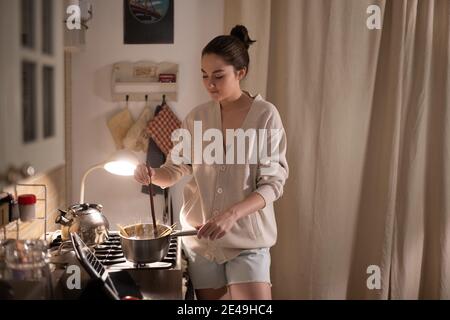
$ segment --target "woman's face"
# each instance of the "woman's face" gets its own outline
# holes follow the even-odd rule
[[[245,69],[237,72],[234,69],[233,65],[227,65],[221,57],[215,54],[207,54],[202,57],[201,62],[203,81],[205,87],[213,100],[218,101],[226,100],[226,99],[240,94],[240,81],[245,74]]]

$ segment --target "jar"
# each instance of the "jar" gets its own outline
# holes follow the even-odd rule
[[[36,213],[36,196],[33,194],[23,194],[25,195],[20,195],[18,198],[19,209],[20,215],[20,220],[25,222],[26,221],[31,221],[35,219]]]
[[[4,256],[5,256],[6,268],[3,280],[11,286],[13,293],[14,299],[27,300],[31,299],[36,300],[44,300],[53,298],[53,285],[49,265],[49,256],[47,242],[42,240],[10,240],[6,245]]]
[[[10,300],[14,299],[14,295],[12,287],[9,282],[9,274],[7,269],[5,260],[6,258],[6,246],[9,241],[11,240],[3,239],[1,240],[0,241],[0,301],[6,300]]]

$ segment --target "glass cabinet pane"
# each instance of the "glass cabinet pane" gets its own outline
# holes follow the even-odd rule
[[[34,48],[35,44],[35,32],[34,34],[35,26],[35,0],[21,0],[21,29],[22,27],[21,34],[22,36],[21,41],[23,46],[29,48]]]
[[[23,139],[24,143],[31,142],[36,140],[37,134],[36,117],[37,119],[36,106],[36,64],[31,62],[23,61],[22,64],[22,125]]]
[[[52,0],[42,0],[42,25],[43,29],[42,36],[42,47],[43,53],[50,54],[50,56],[53,52],[53,21],[52,19],[53,15],[53,11]]]
[[[43,71],[43,116],[44,126],[43,124],[44,132],[44,138],[51,137],[55,135],[54,114],[54,68],[50,66],[44,66]]]

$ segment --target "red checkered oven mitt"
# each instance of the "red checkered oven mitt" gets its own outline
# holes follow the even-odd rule
[[[167,156],[173,146],[172,142],[171,137],[172,132],[177,129],[181,127],[181,122],[166,104],[157,115],[153,119],[149,121],[148,125],[147,130],[151,137],[163,153]]]

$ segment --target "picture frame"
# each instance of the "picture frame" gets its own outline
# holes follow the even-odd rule
[[[174,44],[174,0],[124,0],[124,44]]]

